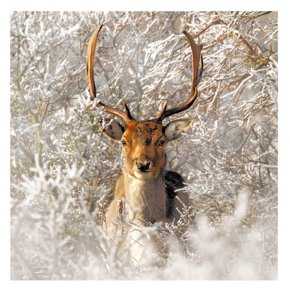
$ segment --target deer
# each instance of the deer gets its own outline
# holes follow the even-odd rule
[[[118,118],[119,122],[114,119],[103,128],[104,133],[112,139],[120,143],[122,147],[122,173],[116,184],[114,196],[105,213],[104,227],[112,240],[120,239],[133,228],[149,228],[156,224],[178,221],[181,214],[182,206],[188,203],[188,194],[182,190],[184,186],[184,178],[178,173],[166,169],[167,159],[165,148],[168,143],[178,138],[189,128],[192,121],[188,119],[175,119],[164,126],[163,121],[170,116],[183,112],[191,108],[199,93],[197,87],[201,79],[203,71],[203,61],[201,53],[202,45],[198,46],[188,32],[183,31],[191,48],[192,58],[192,73],[191,90],[188,98],[175,107],[169,108],[167,101],[155,118],[147,120],[138,120],[131,114],[128,104],[124,101],[124,110],[109,106],[100,101],[94,103],[95,108],[102,108],[104,112]],[[86,74],[88,82],[88,89],[91,101],[96,100],[96,88],[94,78],[94,60],[97,40],[103,25],[99,25],[88,41]],[[165,250],[163,244],[155,240],[155,244],[159,244],[161,251]],[[141,237],[135,234],[135,241]]]

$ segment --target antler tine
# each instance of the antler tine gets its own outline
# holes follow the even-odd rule
[[[187,38],[191,47],[192,55],[192,79],[191,92],[189,98],[187,99],[176,107],[171,109],[166,110],[167,106],[167,104],[165,104],[165,105],[160,113],[157,118],[158,122],[162,122],[165,118],[172,115],[186,110],[191,107],[196,98],[198,94],[197,86],[201,79],[203,70],[203,61],[201,53],[202,46],[197,46],[192,37],[188,32],[184,31],[183,32]]]
[[[97,27],[90,39],[88,43],[87,60],[87,65],[86,74],[89,86],[89,90],[90,98],[93,101],[96,97],[96,91],[94,79],[94,57],[96,46],[97,41],[99,33],[103,25],[101,25]],[[127,105],[128,104],[125,104],[125,108],[126,110],[124,111],[110,107],[101,102],[96,103],[96,107],[103,107],[106,113],[112,114],[122,119],[126,123],[130,120],[134,119],[133,118]]]
[[[94,65],[94,56],[96,45],[97,39],[100,31],[102,27],[102,25],[101,25],[99,26],[98,26],[96,30],[95,30],[88,43],[87,57],[87,61],[86,74],[89,86],[90,99],[93,100],[96,98],[96,91],[94,79],[94,69],[93,71]]]
[[[192,37],[187,31],[183,31],[183,32],[187,38],[190,44],[192,52],[192,81],[191,94],[195,93],[194,92],[194,88],[196,88],[200,81],[202,76],[203,68],[203,59],[201,54],[202,46],[203,45],[197,46]]]

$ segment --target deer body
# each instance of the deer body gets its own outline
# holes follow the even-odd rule
[[[125,111],[110,107],[100,102],[96,106],[103,107],[106,112],[120,118],[124,123],[114,120],[105,127],[104,131],[108,136],[122,144],[122,174],[117,183],[114,198],[110,204],[105,216],[105,226],[112,239],[121,239],[128,236],[137,241],[135,244],[134,257],[140,256],[145,239],[140,237],[140,228],[147,228],[155,224],[178,221],[183,204],[188,204],[188,197],[184,192],[178,191],[178,199],[174,198],[177,194],[176,190],[183,188],[183,178],[175,172],[165,170],[167,158],[165,148],[167,143],[176,139],[190,126],[192,120],[184,119],[173,120],[164,126],[161,121],[172,115],[186,110],[191,107],[198,94],[197,85],[201,78],[203,66],[200,52],[201,48],[196,45],[188,33],[184,32],[190,44],[192,52],[192,84],[190,97],[173,109],[167,109],[167,103],[156,118],[150,120],[138,121],[132,117],[129,108],[125,102]],[[88,45],[88,53],[87,74],[90,95],[92,100],[96,97],[96,92],[93,74],[94,54],[97,38],[102,26],[93,33]],[[162,242],[153,236],[152,240],[157,247],[163,248]]]
[[[188,204],[188,195],[184,192],[175,193],[176,189],[180,189],[184,187],[182,178],[178,173],[170,171],[165,171],[161,178],[157,180],[151,181],[138,180],[127,176],[127,181],[125,174],[121,175],[116,185],[115,195],[113,200],[110,204],[106,213],[105,220],[105,226],[111,238],[121,248],[120,252],[124,251],[126,256],[129,248],[131,257],[139,264],[146,256],[147,263],[155,264],[160,258],[165,258],[167,254],[167,248],[164,242],[156,235],[151,235],[149,240],[135,228],[140,228],[149,227],[157,223],[161,225],[165,222],[179,221],[182,204],[174,197],[178,194],[183,204]],[[152,259],[152,250],[161,254]]]
[[[165,171],[165,174],[159,179],[155,181],[142,181],[129,177],[125,184],[125,177],[123,174],[117,182],[114,198],[107,210],[106,215],[106,222],[107,226],[112,225],[117,225],[118,219],[124,219],[125,215],[125,208],[124,204],[127,200],[128,205],[127,214],[127,220],[130,220],[137,224],[144,226],[152,224],[156,222],[167,222],[174,219],[178,220],[179,215],[176,209],[178,202],[175,198],[175,196],[181,196],[181,200],[187,205],[187,201],[185,193],[178,193],[175,191],[184,187],[182,178],[178,173],[170,171]]]
[[[115,234],[115,227],[121,219],[124,221],[129,222],[135,225],[147,226],[156,222],[163,222],[166,220],[167,200],[164,183],[161,179],[154,181],[143,181],[130,177],[122,175],[117,183],[115,196],[108,209],[106,215],[106,223],[109,229],[111,228],[110,232],[112,236]]]
[[[167,200],[164,182],[161,177],[155,180],[140,180],[133,177],[124,175],[124,189],[125,195],[124,197],[128,206],[128,219],[139,225],[153,224],[156,222],[160,222],[165,221],[167,208],[166,205]]]

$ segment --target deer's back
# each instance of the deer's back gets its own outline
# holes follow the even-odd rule
[[[167,196],[167,210],[166,217],[170,219],[174,217],[174,208],[176,205],[176,201],[175,197],[179,194],[178,190],[182,189],[184,186],[184,182],[183,178],[179,173],[172,171],[166,171],[165,174],[165,188]]]

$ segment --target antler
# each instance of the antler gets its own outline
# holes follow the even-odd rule
[[[187,38],[191,47],[192,55],[192,79],[191,92],[189,98],[187,99],[176,107],[171,109],[166,110],[167,106],[167,102],[164,106],[162,110],[158,116],[157,117],[157,121],[160,122],[167,117],[172,115],[183,111],[186,110],[191,107],[196,98],[198,94],[197,86],[201,79],[203,70],[203,61],[201,53],[202,46],[197,46],[192,37],[188,32],[184,31],[183,32]]]
[[[189,98],[174,108],[166,110],[167,108],[167,102],[160,113],[155,120],[158,122],[162,122],[165,118],[172,115],[186,110],[191,107],[198,94],[197,86],[201,79],[203,70],[203,62],[201,52],[202,46],[197,46],[192,37],[188,32],[184,31],[184,33],[188,40],[191,47],[192,53],[192,79],[191,92]],[[91,37],[88,44],[87,63],[87,69],[86,73],[89,86],[89,91],[91,100],[94,100],[96,97],[96,91],[94,79],[94,57],[97,40],[100,31],[103,25],[100,25],[95,31]],[[126,123],[131,120],[133,119],[128,106],[124,101],[125,111],[120,110],[109,106],[101,102],[96,103],[96,107],[103,107],[106,112],[114,115],[122,119]]]
[[[88,43],[87,59],[87,63],[86,74],[89,85],[89,89],[90,99],[93,100],[96,98],[96,91],[94,79],[94,57],[97,40],[100,31],[103,25],[99,25],[91,37]],[[96,107],[103,107],[106,113],[112,114],[122,119],[126,124],[129,120],[133,120],[133,119],[128,106],[124,101],[125,111],[119,110],[106,105],[101,102],[96,103]]]

